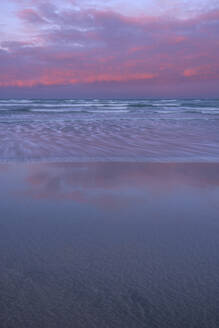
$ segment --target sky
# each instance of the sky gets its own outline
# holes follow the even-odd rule
[[[146,97],[219,97],[219,2],[212,0],[107,0],[9,0],[0,3],[0,98],[15,97],[71,98]]]

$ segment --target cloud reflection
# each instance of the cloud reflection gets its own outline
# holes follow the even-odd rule
[[[205,189],[214,189],[219,187],[219,164],[214,164],[199,163],[194,164],[190,163],[183,164],[179,163],[167,163],[163,164],[155,163],[88,163],[79,164],[75,163],[69,164],[39,164],[31,165],[26,172],[26,179],[25,187],[21,194],[34,199],[47,199],[61,201],[72,201],[78,203],[92,204],[97,206],[113,208],[123,207],[128,204],[132,204],[145,199],[152,199],[158,197],[165,197],[171,195],[187,188],[204,190]]]

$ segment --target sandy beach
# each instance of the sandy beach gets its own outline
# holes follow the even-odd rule
[[[1,209],[0,228],[0,320],[3,327],[98,327],[189,327],[218,327],[219,285],[218,269],[219,265],[218,249],[219,245],[218,233],[219,229],[218,215],[219,183],[219,164],[135,163],[106,163],[76,163],[0,164],[0,205]]]

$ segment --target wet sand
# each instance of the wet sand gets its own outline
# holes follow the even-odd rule
[[[184,164],[176,163],[86,163],[42,164],[0,164],[0,173],[0,322],[2,328],[57,327],[91,328],[93,327],[156,328],[184,327],[211,328],[219,326],[219,194],[219,164],[191,163]]]

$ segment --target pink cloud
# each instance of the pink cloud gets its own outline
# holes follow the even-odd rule
[[[197,75],[198,73],[197,69],[193,68],[187,68],[189,69],[185,69],[183,73],[184,76],[187,77],[192,77]]]
[[[18,17],[22,19],[28,23],[36,24],[39,23],[45,23],[45,21],[34,9],[28,8],[30,9],[25,9],[19,12]]]
[[[64,9],[60,11],[54,5],[41,3],[32,7],[21,11],[17,14],[27,32],[31,23],[31,33],[27,33],[27,39],[22,42],[3,43],[0,52],[0,87],[7,87],[12,86],[23,87],[82,84],[131,83],[142,83],[156,87],[184,83],[210,81],[219,80],[219,43],[218,39],[219,27],[219,11],[215,10],[195,17],[184,19],[165,17],[127,17],[112,11]]]

